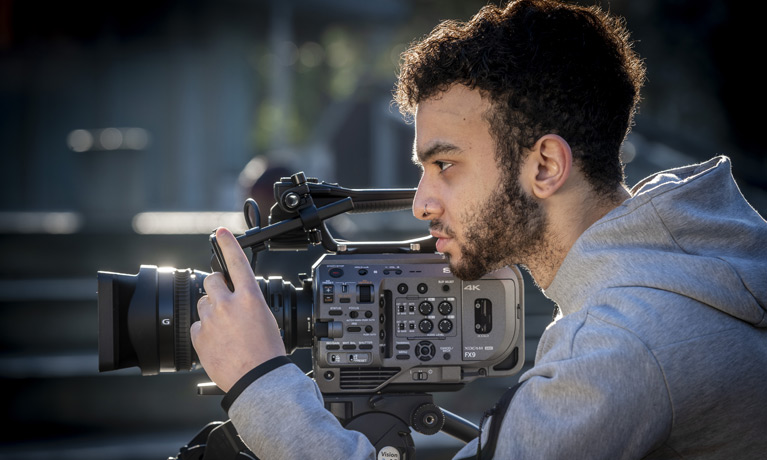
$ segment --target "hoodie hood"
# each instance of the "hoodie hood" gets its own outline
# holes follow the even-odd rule
[[[767,327],[767,223],[745,200],[732,176],[730,161],[727,157],[716,157],[704,163],[661,172],[642,181],[632,189],[630,198],[587,229],[574,244],[545,294],[558,304],[563,314],[567,315],[583,308],[594,293],[607,288],[633,286],[641,286],[668,291],[691,298],[758,327]]]

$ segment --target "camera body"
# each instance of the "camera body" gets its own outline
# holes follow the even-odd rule
[[[516,267],[506,267],[474,281],[462,281],[452,276],[446,256],[435,252],[435,238],[388,242],[350,242],[333,239],[324,221],[341,213],[388,211],[410,206],[415,189],[355,190],[315,180],[298,173],[275,184],[275,203],[270,212],[270,225],[263,228],[254,223],[260,221],[258,207],[252,199],[245,203],[245,219],[251,229],[236,238],[243,249],[251,249],[254,274],[259,250],[299,250],[321,243],[328,252],[313,264],[311,277],[303,277],[298,288],[279,276],[256,279],[279,326],[287,354],[298,348],[311,348],[314,378],[323,394],[360,394],[453,391],[480,377],[512,375],[521,370],[524,359],[524,301],[522,276]],[[160,268],[144,264],[137,275],[98,272],[99,348],[99,370],[107,371],[136,366],[146,375],[192,369],[198,362],[189,334],[190,324],[197,320],[197,300],[204,295],[203,282],[208,273],[190,269]],[[213,254],[210,267],[229,278],[227,267],[214,233],[210,237]]]
[[[315,328],[312,350],[315,379],[322,393],[367,393],[383,391],[442,391],[455,389],[479,377],[515,374],[524,363],[519,359],[524,347],[522,277],[516,268],[501,269],[476,281],[464,282],[452,276],[445,257],[439,254],[412,254],[394,255],[380,254],[334,255],[327,254],[318,260],[313,267],[314,315],[306,321]]]

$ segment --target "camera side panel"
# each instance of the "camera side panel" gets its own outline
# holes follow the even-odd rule
[[[347,393],[387,391],[439,391],[454,390],[477,378],[496,375],[512,375],[521,369],[524,350],[522,279],[517,268],[503,269],[477,281],[463,282],[452,276],[446,260],[440,254],[376,254],[372,255],[327,255],[318,261],[313,268],[315,297],[314,320],[328,329],[327,337],[316,337],[313,346],[315,379],[323,393]]]

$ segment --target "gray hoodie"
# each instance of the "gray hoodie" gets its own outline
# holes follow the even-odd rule
[[[562,317],[547,328],[538,347],[535,366],[523,375],[505,414],[496,414],[483,434],[496,432],[494,459],[607,459],[636,458],[757,459],[767,455],[767,223],[746,203],[731,176],[729,160],[721,156],[704,163],[657,174],[634,187],[632,197],[590,227],[575,243],[545,294],[560,306]],[[288,364],[266,374],[249,386],[234,402],[228,413],[241,436],[261,459],[331,458],[336,459],[376,458],[372,447],[361,434],[344,429],[323,406],[320,392],[296,367]],[[476,439],[460,451],[457,458],[476,454]],[[485,445],[482,457],[491,454]]]

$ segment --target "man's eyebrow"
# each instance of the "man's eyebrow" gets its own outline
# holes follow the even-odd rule
[[[446,142],[437,142],[429,148],[423,151],[419,151],[414,145],[412,159],[413,163],[417,165],[421,165],[429,160],[431,157],[442,154],[457,154],[461,150],[456,146]]]

